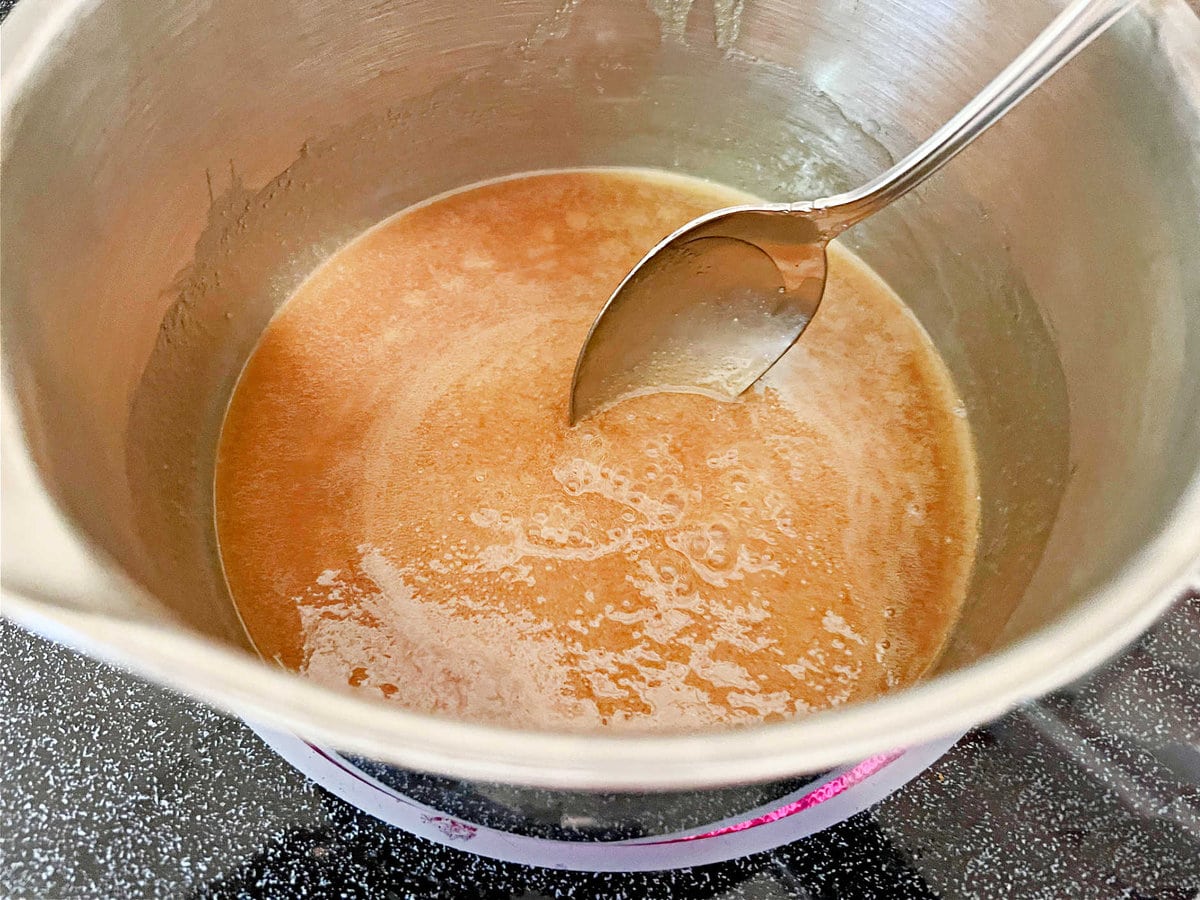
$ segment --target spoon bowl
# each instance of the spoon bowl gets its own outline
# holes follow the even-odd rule
[[[814,222],[787,207],[732,207],[698,218],[662,241],[627,275],[592,326],[576,366],[570,410],[572,424],[620,401],[644,393],[666,391],[698,393],[724,400],[736,398],[789,349],[811,321],[823,294],[826,277],[826,248],[829,238]]]

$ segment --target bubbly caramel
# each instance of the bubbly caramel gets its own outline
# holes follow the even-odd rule
[[[630,169],[533,174],[465,189],[404,212],[359,237],[316,271],[272,321],[236,388],[221,437],[216,483],[217,531],[228,581],[249,635],[263,655],[332,685],[349,686],[420,710],[516,726],[675,730],[777,719],[864,698],[916,680],[935,659],[959,611],[975,549],[977,503],[969,432],[947,374],[919,324],[879,279],[848,253],[832,246],[825,304],[802,340],[760,384],[734,403],[666,393],[627,401],[572,429],[567,426],[566,404],[574,360],[588,327],[609,293],[649,246],[699,213],[747,199],[710,183]]]

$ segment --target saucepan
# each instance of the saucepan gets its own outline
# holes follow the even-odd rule
[[[579,166],[647,166],[707,177],[769,199],[827,196],[880,172],[950,116],[1058,11],[1050,0],[745,0],[406,0],[175,0],[22,0],[3,27],[2,235],[3,443],[3,613],[17,622],[268,727],[404,769],[473,781],[580,791],[680,791],[783,780],[956,734],[1083,674],[1148,628],[1200,552],[1200,21],[1182,0],[1147,0],[930,182],[845,238],[906,300],[943,355],[964,400],[978,450],[982,511],[979,553],[962,617],[936,670],[919,685],[877,699],[775,724],[704,734],[624,735],[525,731],[422,715],[368,697],[323,687],[255,657],[222,580],[213,526],[213,448],[236,376],[274,311],[323,258],[368,226],[408,205],[461,185],[517,172]]]

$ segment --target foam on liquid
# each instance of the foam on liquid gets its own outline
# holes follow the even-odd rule
[[[645,249],[694,216],[747,198],[706,182],[640,171],[604,170],[531,175],[470,188],[404,212],[360,237],[316,271],[272,321],[236,389],[221,436],[216,482],[217,527],[229,585],[251,638],[263,655],[333,686],[347,686],[424,711],[516,726],[677,730],[777,719],[860,699],[916,680],[935,659],[959,611],[975,549],[977,502],[969,434],[949,378],[926,336],[895,295],[854,256],[831,246],[829,284],[822,309],[800,342],[761,384],[732,404],[693,395],[658,394],[631,399],[572,429],[565,424],[568,389],[578,347],[601,304]]]

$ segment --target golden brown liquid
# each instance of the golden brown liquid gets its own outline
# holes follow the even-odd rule
[[[349,686],[421,710],[521,727],[679,729],[776,719],[856,700],[914,681],[935,659],[960,607],[975,548],[977,505],[969,434],[947,374],[919,325],[881,281],[851,256],[832,247],[825,304],[804,337],[762,383],[732,404],[692,395],[659,394],[626,401],[575,428],[567,427],[566,403],[575,358],[588,327],[609,293],[647,248],[688,219],[746,197],[704,182],[633,170],[544,173],[473,187],[402,213],[360,237],[321,267],[274,318],[236,388],[222,435],[216,479],[217,526],[228,582],[250,636],[263,655],[332,685]]]

